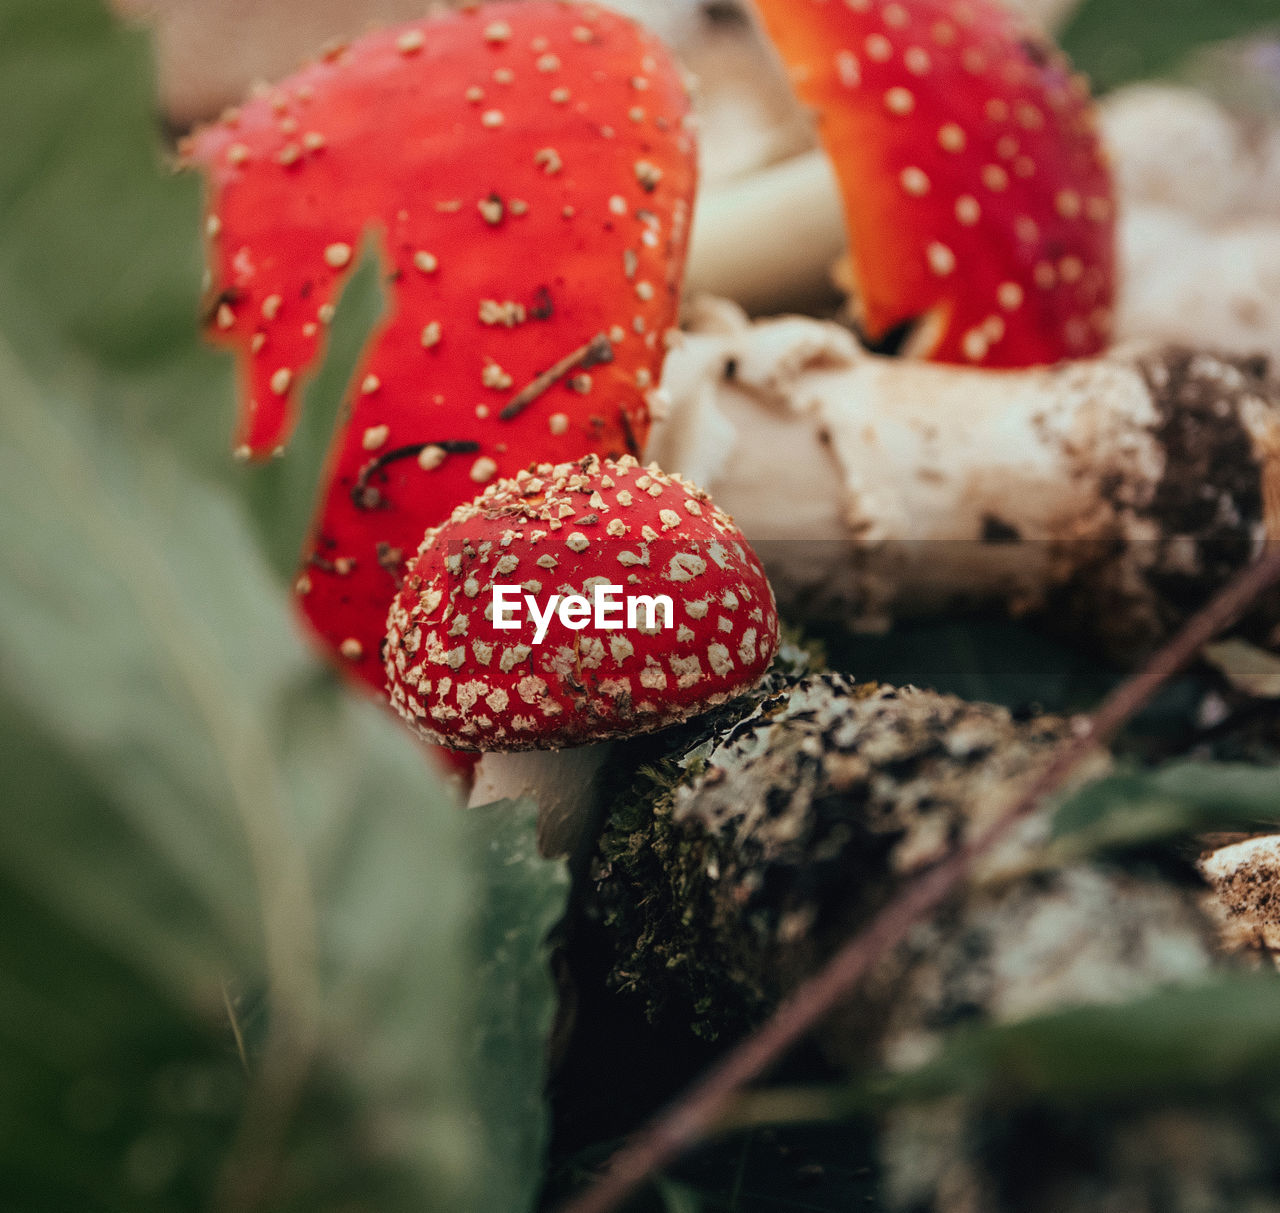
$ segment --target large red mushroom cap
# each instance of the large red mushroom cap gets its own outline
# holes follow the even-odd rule
[[[392,703],[422,736],[453,748],[486,750],[552,749],[654,730],[709,709],[752,687],[767,670],[779,642],[775,602],[760,562],[734,524],[699,488],[628,457],[615,461],[589,456],[575,464],[543,465],[492,486],[427,534],[390,613],[386,657]],[[587,608],[604,597],[605,614]],[[669,597],[669,612],[656,600]]]
[[[876,341],[907,325],[917,326],[913,352],[940,361],[996,367],[1031,366],[1098,353],[1111,339],[1116,254],[1112,182],[1087,86],[1037,31],[997,0],[755,0],[801,99],[815,109],[821,138],[841,186],[862,327]]]
[[[242,403],[237,441],[246,457],[268,457],[289,438],[302,383],[320,355],[336,297],[368,225],[379,228],[390,265],[391,316],[367,351],[335,443],[299,586],[301,608],[342,666],[380,691],[386,610],[404,565],[425,532],[491,481],[536,461],[641,450],[650,424],[646,397],[656,383],[678,300],[695,172],[686,92],[678,70],[659,42],[628,19],[593,6],[534,0],[471,7],[365,35],[258,95],[187,142],[185,154],[210,180],[209,242],[214,284],[208,331],[240,354]]]

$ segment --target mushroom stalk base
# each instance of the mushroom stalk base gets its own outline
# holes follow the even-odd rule
[[[1280,386],[1259,362],[1176,348],[1129,347],[1096,359],[1022,371],[983,371],[868,355],[839,325],[796,317],[750,322],[731,304],[705,300],[693,314],[694,328],[669,357],[663,383],[672,405],[652,440],[648,455],[706,484],[760,552],[785,610],[841,617],[857,629],[882,630],[897,615],[924,615],[984,608],[1052,616],[1055,625],[1129,661],[1147,652],[1280,532]],[[1258,613],[1261,640],[1280,619],[1280,601],[1274,595]]]
[[[907,883],[1000,812],[1044,763],[1071,726],[1059,717],[1016,721],[1002,709],[926,692],[853,684],[837,674],[794,684],[714,739],[652,768],[654,786],[620,798],[607,821],[594,871],[593,903],[616,948],[615,985],[658,1018],[681,1016],[704,1034],[739,1035],[755,1026]],[[1042,813],[983,862],[970,885],[913,932],[819,1031],[818,1044],[837,1068],[864,1075],[866,1065],[908,1071],[936,1056],[945,1028],[960,1021],[1004,1023],[1074,1005],[1132,1000],[1171,984],[1198,982],[1224,963],[1195,889],[1152,872],[1087,861],[1054,868],[1036,861],[1049,824]],[[1163,1191],[1265,1191],[1270,1148],[1247,1116],[1197,1108],[1178,1113],[1133,1106],[1079,1109],[957,1097],[942,1104],[896,1108],[882,1122],[879,1143],[887,1208],[941,1212],[1162,1207]],[[1177,1155],[1178,1126],[1206,1135],[1204,1148]],[[1234,1167],[1244,1157],[1257,1168],[1252,1180]],[[1142,1165],[1148,1154],[1168,1159],[1161,1169]]]

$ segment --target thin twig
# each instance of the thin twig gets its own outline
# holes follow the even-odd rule
[[[222,991],[224,1006],[233,1035],[236,1048],[242,1067],[246,1074],[250,1073],[250,1068],[246,1046],[238,1014],[231,996],[228,984],[225,980],[222,984]]]
[[[613,357],[612,345],[607,335],[602,332],[539,374],[515,395],[499,413],[500,420],[510,420],[516,417],[553,386],[555,382],[572,370],[589,367],[612,361]]]
[[[477,453],[481,448],[479,442],[471,440],[439,440],[407,444],[388,451],[370,460],[360,468],[351,491],[352,500],[358,509],[377,509],[384,503],[381,492],[370,484],[371,477],[393,462],[418,456],[429,447],[438,447],[447,454]]]
[[[974,864],[1049,795],[1056,792],[1096,747],[1106,743],[1145,705],[1167,680],[1191,661],[1202,646],[1239,617],[1264,592],[1280,581],[1280,543],[1273,543],[1257,563],[1242,571],[1138,672],[1115,689],[1069,739],[1002,816],[983,833],[911,883],[833,956],[823,969],[798,987],[767,1023],[724,1058],[612,1159],[603,1175],[587,1190],[561,1208],[560,1213],[611,1213],[644,1182],[716,1130],[737,1094],[767,1071],[834,1008],[887,953],[905,939],[911,929],[961,886]]]

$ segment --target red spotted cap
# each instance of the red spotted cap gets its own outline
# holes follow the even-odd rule
[[[299,587],[302,610],[345,667],[381,690],[386,607],[422,534],[491,481],[536,461],[640,451],[649,430],[648,394],[656,383],[677,306],[695,175],[687,96],[679,74],[661,44],[628,19],[591,6],[533,0],[473,7],[369,34],[332,51],[191,138],[184,155],[209,177],[208,236],[214,278],[209,333],[240,354],[242,398],[237,442],[245,457],[268,457],[289,440],[301,386],[320,356],[338,292],[368,226],[378,227],[390,266],[391,316],[367,350],[335,444]]]
[[[917,325],[917,352],[934,360],[992,367],[1024,367],[1097,353],[1110,342],[1116,257],[1112,182],[1087,86],[1055,48],[998,0],[755,0],[801,99],[816,110],[821,138],[840,181],[863,328],[874,341],[905,325]]]
[[[626,456],[616,461],[590,456],[576,463],[542,466],[491,486],[476,501],[457,508],[448,522],[428,532],[390,613],[386,654],[391,702],[422,736],[450,747],[485,750],[550,749],[654,730],[714,707],[753,686],[767,669],[779,644],[775,601],[759,561],[737,528],[697,487]]]

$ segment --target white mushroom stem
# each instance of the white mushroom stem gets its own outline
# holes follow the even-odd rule
[[[826,153],[816,149],[733,180],[703,189],[696,202],[685,279],[691,291],[731,297],[752,313],[795,308],[831,292],[830,269],[846,248],[847,241],[837,184]]]
[[[1108,649],[1137,655],[1177,621],[1181,607],[1167,598],[1172,586],[1202,596],[1269,537],[1280,539],[1280,389],[1249,366],[1182,351],[1129,348],[1103,358],[1026,371],[984,371],[870,356],[836,324],[795,317],[750,323],[732,304],[703,301],[693,318],[697,328],[669,356],[663,385],[672,402],[647,455],[705,485],[758,549],[784,608],[837,614],[857,627],[877,628],[899,613],[921,614],[996,603],[1015,613],[1053,606],[1057,621],[1102,639]]]
[[[538,806],[537,840],[540,853],[547,857],[576,857],[591,835],[599,803],[600,784],[615,743],[604,742],[565,750],[483,754],[476,768],[473,787],[468,803],[470,808],[502,800],[531,797]]]

